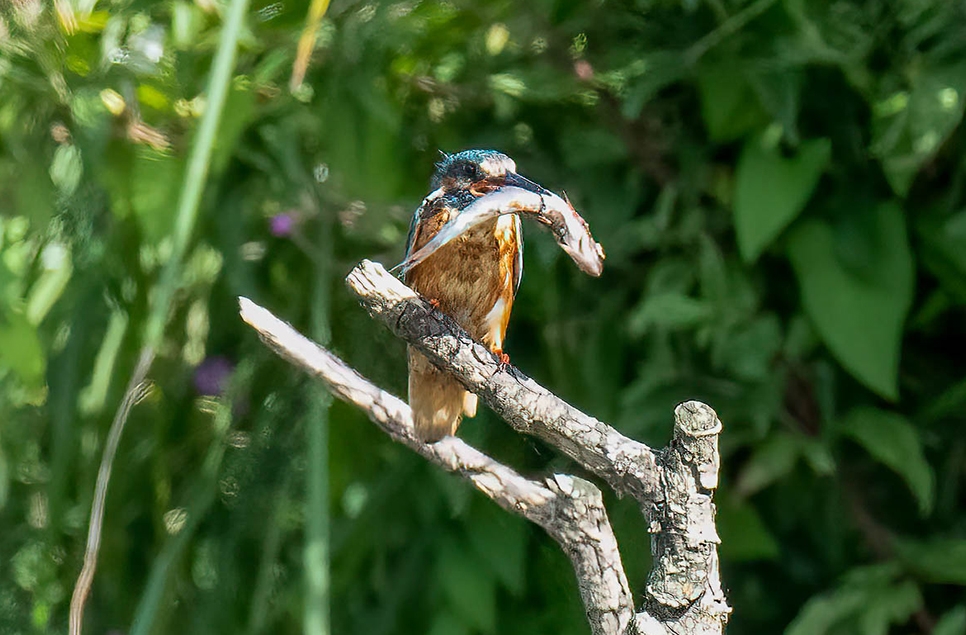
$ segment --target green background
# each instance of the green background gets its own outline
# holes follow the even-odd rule
[[[538,226],[527,223],[526,268],[505,347],[517,366],[575,405],[654,447],[667,442],[675,403],[699,398],[716,409],[724,423],[718,512],[723,578],[734,611],[729,633],[958,635],[966,631],[966,361],[966,129],[966,11],[960,3],[918,0],[448,1],[334,2],[320,25],[305,85],[290,91],[289,80],[308,3],[255,1],[239,34],[223,29],[226,7],[215,1],[18,0],[0,7],[0,633],[65,632],[70,595],[81,564],[96,474],[108,427],[134,367],[165,263],[176,253],[175,219],[218,42],[237,35],[239,50],[191,243],[170,268],[175,292],[146,395],[134,409],[113,466],[99,564],[86,615],[86,633],[315,633],[325,610],[316,580],[330,581],[331,632],[341,634],[587,634],[569,562],[544,534],[387,439],[355,409],[329,400],[308,379],[268,352],[237,316],[237,295],[249,296],[330,346],[361,372],[396,395],[405,393],[405,349],[351,299],[341,280],[362,257],[397,264],[412,212],[426,193],[438,149],[497,148],[514,157],[521,173],[570,197],[608,253],[602,278],[584,277]],[[529,475],[580,471],[542,443],[517,435],[483,408],[460,436]],[[640,599],[649,562],[646,525],[631,501],[607,500],[635,597]],[[220,370],[227,387],[218,398],[197,387]],[[331,573],[317,555],[329,548]]]

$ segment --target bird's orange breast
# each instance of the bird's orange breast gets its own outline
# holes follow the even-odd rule
[[[442,247],[406,274],[406,282],[423,296],[439,303],[440,310],[452,317],[475,339],[484,341],[494,350],[502,350],[502,343],[513,302],[516,255],[521,244],[516,217],[505,215],[474,228]],[[432,227],[422,227],[411,250],[415,250],[430,241],[448,219],[448,214],[441,213],[428,220]]]

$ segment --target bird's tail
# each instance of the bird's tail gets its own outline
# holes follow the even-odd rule
[[[409,347],[408,357],[409,363],[409,403],[413,414],[416,436],[424,442],[429,443],[437,441],[447,435],[455,434],[464,411],[470,416],[475,415],[476,405],[475,395],[469,394],[455,378],[437,368],[424,356]]]

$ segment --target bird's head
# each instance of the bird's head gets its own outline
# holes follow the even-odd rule
[[[504,154],[494,150],[472,149],[453,154],[443,154],[442,160],[437,163],[432,185],[434,189],[441,189],[443,194],[450,197],[465,198],[466,205],[477,197],[486,195],[506,186],[516,186],[542,195],[550,193],[546,189],[516,173],[516,164],[511,158]]]
[[[516,173],[516,163],[505,154],[492,150],[473,149],[453,154],[443,154],[432,179],[433,192],[425,199],[419,210],[427,208],[430,203],[441,201],[456,214],[434,238],[414,254],[409,255],[403,265],[411,267],[470,227],[484,220],[504,214],[518,214],[529,215],[539,222],[550,227],[557,242],[585,272],[597,277],[601,273],[604,257],[602,247],[592,239],[586,223],[567,200]],[[415,229],[421,217],[421,212],[417,210],[407,244],[412,245]]]

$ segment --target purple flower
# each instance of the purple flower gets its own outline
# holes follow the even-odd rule
[[[271,233],[277,237],[286,237],[291,235],[296,225],[296,219],[294,215],[287,212],[274,215],[270,219],[269,224]]]
[[[226,357],[219,355],[215,355],[205,359],[195,370],[193,379],[195,388],[199,394],[209,396],[218,396],[222,394],[227,386],[228,381],[234,369],[234,364]]]

